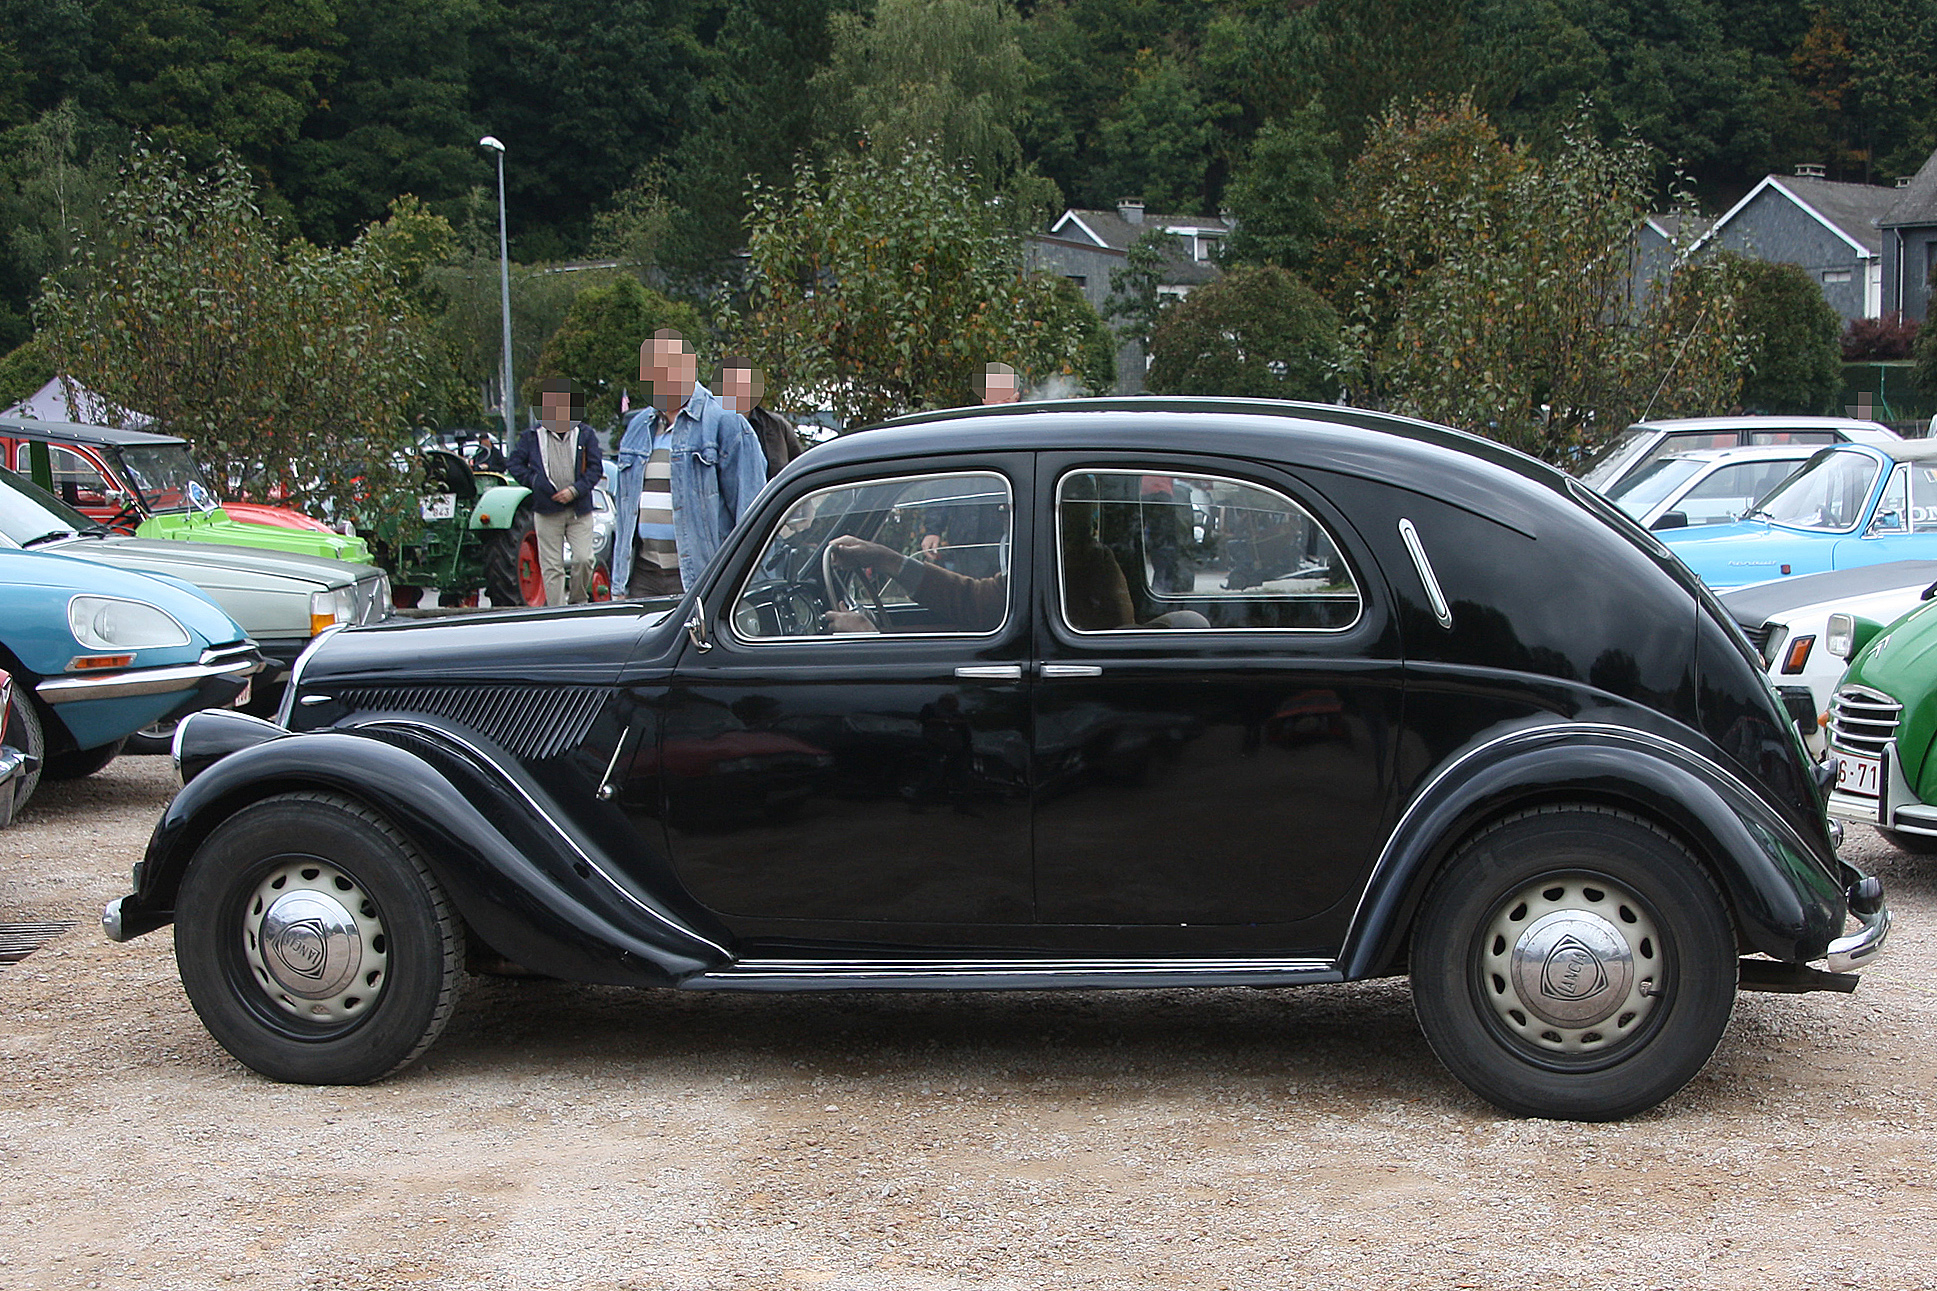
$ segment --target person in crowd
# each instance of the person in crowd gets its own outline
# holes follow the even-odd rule
[[[560,605],[567,601],[566,544],[570,544],[569,599],[572,604],[589,600],[594,552],[593,490],[604,473],[597,432],[583,421],[584,395],[573,382],[555,379],[546,381],[540,396],[540,420],[520,437],[509,462],[509,474],[531,490],[540,564],[547,605]]]
[[[1014,367],[1006,363],[994,362],[986,365],[978,389],[981,401],[985,405],[1012,403],[1019,399],[1018,377]]]
[[[746,417],[759,440],[766,463],[767,478],[772,479],[792,460],[806,450],[792,424],[764,406],[765,374],[742,356],[730,355],[722,362],[720,378],[720,399],[727,408]]]
[[[487,432],[481,432],[473,447],[469,463],[475,470],[504,473],[507,467],[505,455],[491,434]]]
[[[758,438],[745,416],[728,408],[697,380],[698,359],[679,332],[663,328],[641,345],[640,375],[650,392],[650,404],[627,419],[611,476],[616,525],[613,548],[613,577],[630,597],[679,595],[690,586],[739,520],[749,511],[767,480],[767,461]]]

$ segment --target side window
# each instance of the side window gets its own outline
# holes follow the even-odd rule
[[[1826,444],[1840,442],[1836,432],[1827,430],[1817,431],[1787,430],[1764,430],[1751,432],[1748,442],[1754,445],[1793,444]]]
[[[1008,480],[992,472],[900,477],[821,490],[801,498],[775,527],[732,607],[730,621],[737,637],[753,641],[815,636],[859,636],[875,634],[976,635],[997,632],[1008,616],[1013,511]]]
[[[1058,591],[1064,620],[1078,632],[1174,629],[1343,629],[1357,621],[1362,600],[1352,574],[1327,531],[1297,503],[1273,490],[1239,480],[1115,471],[1069,473],[1057,485]]]
[[[65,502],[76,507],[101,507],[107,504],[108,485],[96,468],[85,458],[72,450],[49,445],[54,492]]]
[[[1937,532],[1937,464],[1918,462],[1907,465],[1908,479],[1909,524],[1913,532],[1924,533]]]

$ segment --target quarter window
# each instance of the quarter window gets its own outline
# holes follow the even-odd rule
[[[1327,530],[1300,505],[1272,489],[1228,478],[1093,470],[1067,475],[1059,482],[1057,500],[1059,594],[1064,620],[1078,632],[1192,629],[1342,629],[1357,621],[1362,599],[1350,569]]]

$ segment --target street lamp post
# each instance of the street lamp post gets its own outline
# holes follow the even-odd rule
[[[514,419],[512,344],[509,291],[508,254],[504,175],[505,145],[494,136],[488,135],[479,140],[479,145],[496,153],[500,233],[501,304],[502,333],[501,402],[507,446],[515,444],[519,431]]]

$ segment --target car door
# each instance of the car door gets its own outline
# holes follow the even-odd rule
[[[1324,947],[1357,894],[1389,825],[1393,756],[1402,702],[1398,643],[1376,568],[1341,516],[1289,475],[1248,464],[1156,454],[1045,454],[1039,459],[1037,488],[1036,895],[1039,920],[1094,948],[1150,949],[1153,925],[1169,925],[1159,940],[1179,951]]]
[[[1922,461],[1896,462],[1887,477],[1862,535],[1838,540],[1835,553],[1837,568],[1897,560],[1927,558],[1937,553],[1937,463]]]
[[[681,654],[665,705],[660,756],[670,854],[683,887],[744,937],[940,944],[981,942],[991,925],[1028,925],[1033,917],[1028,788],[1029,722],[1028,528],[1016,524],[1017,504],[1031,497],[1032,463],[1026,452],[878,466],[795,480],[768,530],[743,542],[707,598],[708,646]],[[856,551],[852,565],[834,558],[838,543]]]

